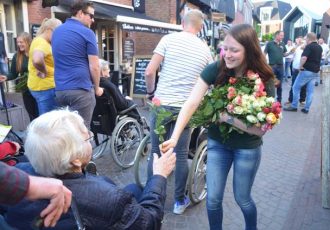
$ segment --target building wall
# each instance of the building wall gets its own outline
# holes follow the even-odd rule
[[[50,18],[51,16],[51,12],[50,7],[42,8],[42,0],[36,0],[38,1],[34,1],[28,2],[28,14],[29,24],[41,24],[44,18]]]

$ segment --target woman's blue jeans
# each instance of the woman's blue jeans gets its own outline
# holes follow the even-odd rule
[[[50,111],[55,109],[57,104],[56,105],[55,96],[55,89],[53,88],[51,89],[38,91],[34,91],[30,90],[30,91],[32,95],[35,99],[36,101],[38,106],[39,116]]]
[[[247,230],[257,230],[257,211],[256,206],[251,196],[251,191],[255,176],[260,164],[261,154],[261,147],[253,149],[233,149],[226,146],[215,140],[208,138],[207,172],[207,209],[210,228],[212,230],[222,230],[223,209],[222,204],[227,177],[232,164],[233,166],[233,188],[235,200],[241,209],[243,213]]]
[[[191,128],[185,128],[180,137],[174,151],[176,154],[175,180],[175,201],[183,201],[185,196],[186,184],[187,179],[189,171],[187,159],[188,159],[189,146],[191,137]],[[148,179],[152,176],[153,157],[153,153],[160,155],[159,142],[158,135],[154,132],[156,120],[156,116],[154,112],[151,114],[150,127],[151,149],[151,153],[148,164]],[[167,132],[163,139],[167,140],[170,138],[175,126],[175,121],[171,121],[165,125]],[[167,110],[171,110],[175,114],[179,113],[180,108],[164,106]]]

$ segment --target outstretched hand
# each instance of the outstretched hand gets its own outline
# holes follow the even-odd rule
[[[177,143],[177,141],[173,138],[170,139],[164,142],[160,145],[160,149],[162,153],[163,151],[163,153],[168,151],[170,149],[175,147]]]
[[[153,171],[154,175],[160,175],[165,177],[166,178],[173,170],[175,166],[176,160],[176,155],[173,151],[173,148],[171,148],[163,154],[162,154],[160,158],[158,156],[155,152],[154,154],[153,167]]]

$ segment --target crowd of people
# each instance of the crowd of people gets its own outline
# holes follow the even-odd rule
[[[120,189],[110,178],[89,174],[85,169],[92,155],[90,124],[96,101],[95,97],[107,94],[114,98],[116,109],[124,110],[133,105],[131,98],[125,98],[109,79],[109,63],[98,58],[98,50],[95,33],[89,28],[94,21],[95,10],[91,2],[78,1],[72,7],[72,16],[63,23],[57,19],[45,19],[32,43],[29,34],[23,32],[17,39],[18,50],[13,59],[10,72],[2,68],[1,72],[9,72],[8,76],[0,75],[0,81],[16,79],[17,84],[23,84],[23,100],[31,121],[27,131],[25,150],[28,162],[18,164],[16,168],[0,163],[0,180],[5,189],[1,190],[0,229],[33,229],[36,217],[40,216],[45,227],[54,226],[58,229],[74,229],[75,223],[72,212],[68,211],[72,201],[78,206],[83,224],[92,229],[161,229],[166,195],[166,179],[175,167],[175,184],[173,213],[181,215],[191,203],[185,193],[188,170],[188,152],[192,129],[187,124],[207,92],[212,87],[221,87],[229,83],[229,77],[244,78],[249,70],[258,73],[268,96],[276,97],[278,102],[282,103],[282,83],[287,79],[292,78],[292,85],[284,111],[298,111],[298,101],[304,106],[301,111],[307,114],[311,106],[314,87],[323,81],[318,79],[321,65],[326,64],[329,56],[329,47],[313,33],[307,33],[306,38],[298,37],[293,44],[289,39],[287,45],[283,44],[284,32],[278,30],[262,52],[256,32],[251,25],[243,24],[232,26],[226,35],[221,48],[221,59],[213,60],[209,47],[197,37],[203,25],[203,14],[198,10],[191,10],[185,14],[182,21],[183,31],[164,36],[155,48],[152,58],[145,72],[148,100],[157,97],[161,102],[161,106],[177,115],[177,120],[166,123],[166,141],[161,144],[155,131],[157,113],[152,113],[150,119],[152,147],[148,164],[148,182],[144,189],[132,184]],[[208,128],[208,148],[206,180],[207,191],[206,206],[210,229],[222,229],[224,192],[229,171],[233,166],[233,191],[235,199],[242,211],[247,229],[257,230],[257,207],[250,193],[261,161],[262,136],[267,132],[256,125],[248,126],[238,118],[222,111],[219,119],[212,122]],[[237,128],[225,138],[218,128],[222,122]],[[0,49],[0,62],[5,63],[4,55]],[[14,143],[2,143],[15,148],[20,148]],[[157,71],[159,71],[159,81],[155,84]],[[268,64],[264,55],[268,55]]]

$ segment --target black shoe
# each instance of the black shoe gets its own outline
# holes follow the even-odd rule
[[[310,112],[304,108],[300,110],[302,111],[300,112],[306,113],[304,114],[308,114]]]
[[[85,171],[89,173],[94,175],[98,175],[97,168],[96,169],[96,164],[92,161],[91,161],[86,165],[85,170]]]
[[[315,82],[315,86],[318,86],[318,82]]]
[[[323,82],[324,81],[320,80],[320,84],[323,84]]]
[[[295,108],[290,106],[288,107],[284,107],[283,110],[286,111],[297,112],[297,108]]]

